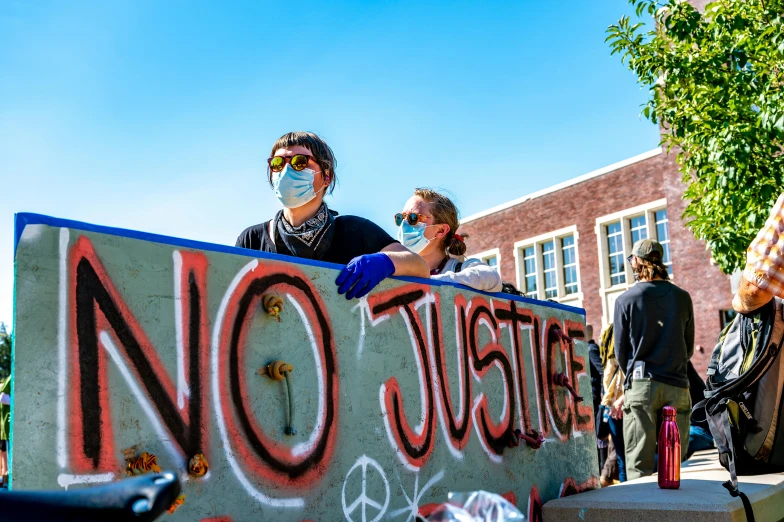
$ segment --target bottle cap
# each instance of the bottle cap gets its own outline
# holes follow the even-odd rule
[[[671,406],[664,406],[662,410],[662,413],[664,417],[675,417],[677,413],[677,409]]]

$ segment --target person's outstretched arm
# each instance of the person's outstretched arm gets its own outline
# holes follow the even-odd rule
[[[396,242],[388,245],[380,251],[388,256],[392,262],[395,268],[393,275],[398,276],[411,276],[425,278],[430,278],[430,273],[427,264],[423,258],[417,254],[413,253],[401,244]]]
[[[473,259],[469,259],[464,262],[460,272],[447,272],[442,274],[431,276],[432,279],[457,283],[479,290],[491,292],[500,292],[502,288],[502,281],[499,273],[493,268],[479,260]]]
[[[393,243],[378,253],[366,254],[353,258],[340,273],[335,281],[338,286],[338,294],[345,294],[347,299],[360,298],[365,296],[383,280],[393,275],[413,275],[423,277],[421,273],[422,265],[426,271],[427,266],[424,260],[419,256],[410,252],[398,243]],[[401,248],[406,252],[401,252]]]

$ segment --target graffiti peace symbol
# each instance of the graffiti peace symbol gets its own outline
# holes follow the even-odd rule
[[[376,522],[380,520],[387,510],[390,498],[390,490],[388,481],[382,468],[375,460],[363,454],[349,470],[344,481],[342,492],[342,504],[344,515],[349,522]],[[384,483],[385,493],[383,503],[367,496],[369,478],[375,475],[379,476],[370,480],[380,480]],[[361,494],[348,505],[346,497],[346,484],[361,479]],[[353,515],[357,518],[352,519],[352,515],[357,511],[362,513]],[[372,513],[376,513],[374,518],[368,519]],[[361,469],[361,473],[353,473],[359,469]],[[369,474],[369,468],[373,471]]]

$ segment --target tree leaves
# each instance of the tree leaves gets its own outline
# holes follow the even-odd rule
[[[696,237],[706,242],[718,264],[726,274],[742,267],[746,248],[763,224],[776,198],[784,188],[784,0],[718,0],[708,4],[703,15],[685,0],[630,0],[637,18],[648,16],[654,23],[633,23],[627,15],[607,29],[607,40],[612,54],[619,54],[622,62],[635,72],[641,85],[648,87],[649,99],[642,109],[642,116],[663,126],[662,143],[669,151],[674,151],[686,185],[684,197],[688,202],[683,218]]]
[[[10,374],[11,368],[11,350],[12,344],[11,335],[7,333],[5,325],[0,322],[0,381],[1,381]]]

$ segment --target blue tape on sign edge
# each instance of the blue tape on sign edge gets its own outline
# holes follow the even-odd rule
[[[113,227],[92,224],[73,220],[58,218],[34,213],[15,213],[15,227],[14,260],[21,236],[26,226],[40,224],[55,227],[66,228],[136,239],[185,248],[225,253],[257,258],[289,262],[296,264],[341,270],[344,266],[339,264],[264,252],[260,251],[168,236],[158,234]],[[443,281],[406,276],[392,276],[393,279],[433,286],[450,286],[494,297],[567,311],[585,316],[585,309],[554,302],[538,300],[522,296],[500,293],[495,293],[478,290],[459,284]]]

